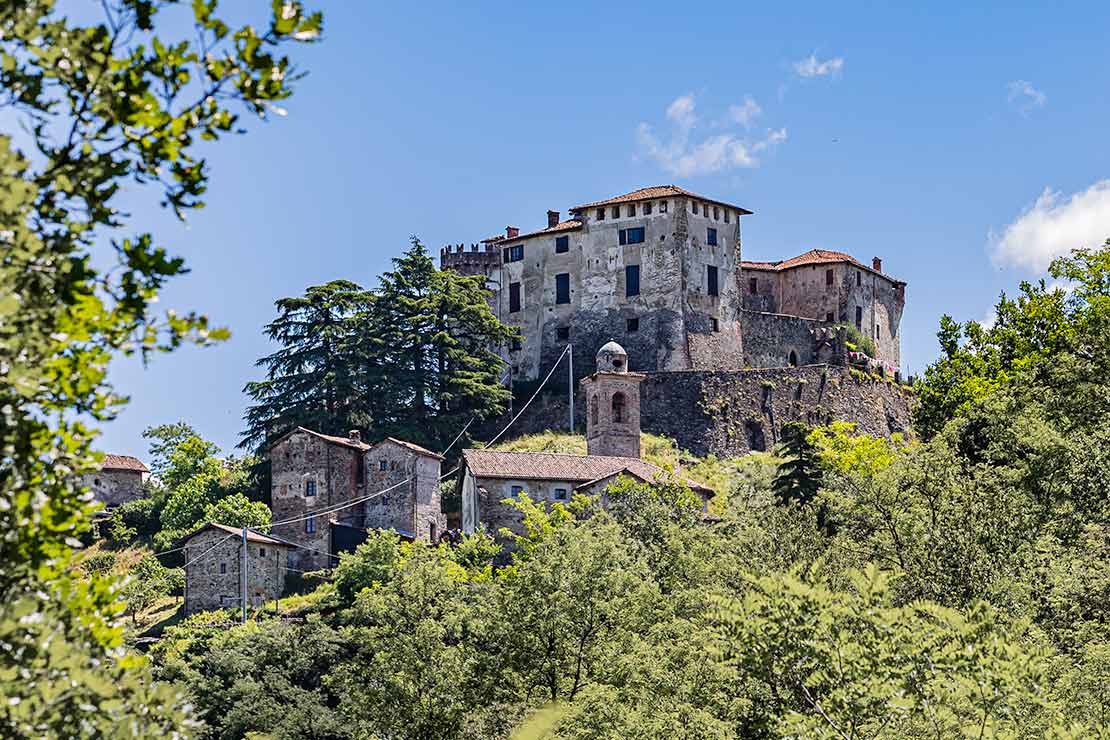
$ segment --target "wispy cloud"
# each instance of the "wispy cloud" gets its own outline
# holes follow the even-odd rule
[[[638,148],[643,155],[654,161],[666,172],[678,177],[688,177],[719,172],[737,168],[754,168],[760,165],[760,155],[767,153],[787,139],[786,129],[770,130],[761,138],[754,140],[731,133],[717,134],[698,141],[691,140],[698,123],[693,94],[686,94],[675,99],[666,109],[666,117],[673,127],[667,140],[662,140],[648,123],[640,123],[636,132]],[[748,126],[760,110],[754,100],[746,98],[742,105],[730,106],[730,118],[738,124]]]
[[[1097,247],[1110,235],[1110,179],[1096,182],[1085,190],[1066,197],[1060,192],[1046,188],[1033,204],[1003,230],[1001,237],[992,233],[989,237],[992,258],[996,264],[1022,267],[1039,272],[1045,270],[1052,259],[1080,247]]]
[[[839,75],[844,65],[844,59],[840,57],[834,57],[824,60],[819,60],[814,52],[809,56],[794,63],[793,67],[798,76],[804,78],[810,78]]]
[[[1007,84],[1008,94],[1008,102],[1019,110],[1023,115],[1027,115],[1034,109],[1042,107],[1046,104],[1047,100],[1045,93],[1035,88],[1030,82],[1023,80],[1015,80]]]

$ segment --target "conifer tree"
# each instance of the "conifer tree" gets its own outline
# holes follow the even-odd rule
[[[817,456],[818,450],[808,439],[809,428],[800,422],[790,422],[783,426],[781,437],[782,454],[786,458],[780,465],[772,486],[775,495],[780,504],[794,502],[804,505],[811,503],[818,493],[821,483],[821,471]]]

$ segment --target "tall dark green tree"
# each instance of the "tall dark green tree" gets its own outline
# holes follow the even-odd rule
[[[781,434],[781,453],[785,459],[780,464],[771,488],[780,504],[794,502],[804,505],[811,503],[816,497],[821,485],[821,470],[819,466],[818,450],[808,439],[810,428],[800,422],[791,422],[784,425]]]
[[[354,317],[364,315],[373,303],[373,297],[354,282],[335,280],[324,285],[309,287],[303,296],[280,299],[275,303],[279,316],[265,328],[267,336],[281,348],[258,360],[256,366],[266,368],[267,379],[248,383],[243,390],[256,402],[245,413],[246,429],[240,447],[257,448],[299,425],[327,433],[344,433],[347,429],[368,427],[368,419],[358,414],[363,410],[357,399],[366,388],[357,384],[359,357],[355,344],[357,332]]]

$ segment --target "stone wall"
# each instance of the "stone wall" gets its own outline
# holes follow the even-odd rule
[[[419,539],[430,541],[446,530],[446,518],[441,509],[438,480],[440,468],[440,459],[417,453],[403,446],[387,440],[375,445],[366,453],[369,481],[367,494],[397,486],[388,492],[370,499],[365,504],[365,527],[370,528],[391,529],[415,535]]]
[[[744,342],[745,366],[757,368],[774,368],[818,363],[816,333],[825,323],[811,319],[781,314],[745,311],[741,314]]]
[[[240,537],[215,528],[202,531],[190,539],[184,552],[186,561],[184,609],[185,613],[231,608],[241,608],[241,588],[242,542]],[[287,563],[287,548],[266,543],[247,541],[247,582],[248,604],[255,607],[282,595]]]
[[[83,484],[90,489],[96,501],[104,504],[108,509],[147,495],[143,486],[143,475],[142,471],[122,470],[102,470],[97,472],[83,476]]]

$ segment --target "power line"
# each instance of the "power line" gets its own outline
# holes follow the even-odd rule
[[[217,542],[199,555],[189,560],[181,567],[184,568],[190,565],[206,555],[217,547],[233,537],[241,536],[239,533],[234,533],[226,536]]]
[[[276,522],[272,522],[270,526],[276,526],[299,522],[318,516],[332,513],[366,501],[395,489],[411,480],[411,476],[387,488],[351,501],[344,504],[317,510],[314,510],[306,515]]]
[[[567,345],[563,351],[553,364],[547,375],[528,401],[512,419],[505,428],[486,444],[484,448],[487,448],[495,442],[515,423],[528,407],[535,399],[546,384],[553,374],[559,363],[569,350],[570,345]]]

